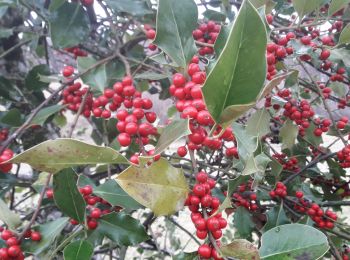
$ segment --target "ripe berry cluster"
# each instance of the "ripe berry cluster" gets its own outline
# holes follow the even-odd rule
[[[281,182],[277,182],[276,185],[275,189],[269,192],[270,197],[273,199],[278,197],[283,199],[284,198],[287,196],[287,187]]]
[[[7,148],[3,152],[0,156],[0,171],[4,173],[11,171],[13,165],[11,163],[1,164],[4,162],[10,160],[13,156],[14,154],[12,150]]]
[[[199,25],[199,27],[192,32],[192,34],[195,40],[199,42],[211,44],[214,44],[217,38],[221,28],[221,26],[213,21],[208,21],[207,23],[203,23]],[[214,49],[208,46],[204,46],[199,49],[199,55],[203,56],[207,54],[212,54],[214,53]]]
[[[337,157],[340,163],[339,163],[342,168],[350,168],[350,145],[347,145],[341,150],[337,152]]]
[[[0,143],[6,140],[7,140],[9,132],[10,131],[6,128],[4,128],[0,130]]]
[[[150,25],[146,24],[144,26],[146,38],[150,40],[154,40],[156,35],[156,32]],[[154,43],[149,43],[148,47],[151,51],[155,51],[157,49],[157,45],[153,44]]]
[[[88,53],[77,46],[73,46],[75,47],[70,47],[63,49],[66,51],[73,54],[75,59],[77,59],[79,57],[84,57],[88,56]]]
[[[216,212],[220,205],[220,200],[216,197],[212,196],[211,191],[215,186],[215,180],[211,179],[204,171],[199,171],[196,176],[196,183],[193,187],[192,192],[187,198],[185,203],[189,208],[191,212],[191,217],[192,221],[197,229],[196,234],[199,239],[206,239],[208,234],[215,240],[219,240],[222,236],[222,231],[227,225],[227,221],[222,217],[221,213],[213,215]],[[202,258],[207,259],[211,257],[215,259],[221,259],[212,244],[202,244],[198,249],[198,253]],[[217,245],[220,241],[216,241]]]
[[[286,154],[282,153],[278,154],[274,154],[273,157],[282,165],[284,170],[288,170],[290,171],[297,172],[301,169],[300,168],[298,165],[298,161],[296,157],[294,157],[288,158]]]
[[[236,207],[242,206],[251,211],[254,211],[258,209],[257,200],[257,194],[251,189],[252,185],[251,179],[248,183],[239,185],[237,192],[233,193],[232,198],[233,196],[233,201]]]
[[[330,127],[332,123],[330,119],[326,118],[322,120],[320,118],[316,118],[314,121],[314,123],[316,127],[313,132],[315,136],[321,136],[323,132],[328,132],[329,128]]]
[[[89,88],[84,87],[83,89],[82,86],[80,82],[76,82],[71,85],[68,86],[64,89],[62,93],[63,99],[63,104],[68,104],[67,108],[72,111],[77,112],[79,109],[84,96],[87,92]],[[92,94],[88,94],[87,100],[85,101],[83,111],[82,109],[82,113],[85,117],[89,118],[91,114],[92,104]]]
[[[304,196],[303,192],[299,191],[297,191],[295,195],[298,199],[298,204],[296,203],[295,202],[294,209],[298,211],[298,212],[305,213],[314,221],[317,227],[322,228],[326,228],[331,229],[334,227],[334,223],[337,219],[337,215],[333,211],[329,209],[324,212],[324,211],[319,205],[315,203],[311,203],[311,202],[303,198]]]
[[[346,126],[348,122],[348,118],[344,116],[344,117],[341,118],[337,123],[337,128],[340,129],[344,129]]]
[[[14,233],[9,230],[1,228],[1,237],[5,242],[7,246],[7,247],[0,248],[0,260],[23,260],[25,259],[24,255],[20,246],[21,242],[15,235]],[[28,230],[24,236],[25,239],[30,239],[33,241],[37,241],[37,242],[41,240],[41,236],[40,232],[31,230]]]

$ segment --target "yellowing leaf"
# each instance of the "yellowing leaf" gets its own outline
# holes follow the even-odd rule
[[[295,125],[294,125],[292,121],[288,119],[285,123],[280,130],[280,136],[282,139],[282,144],[283,142],[282,149],[288,148],[289,149],[291,149],[295,143],[298,133],[298,127]]]
[[[244,239],[239,239],[235,240],[231,243],[227,245],[223,245],[220,249],[223,256],[229,257],[233,257],[237,259],[244,260],[258,260],[260,259],[258,249],[250,242]]]

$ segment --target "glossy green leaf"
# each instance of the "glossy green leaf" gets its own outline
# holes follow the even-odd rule
[[[188,193],[188,185],[181,169],[176,168],[170,165],[168,161],[162,158],[160,160],[153,163],[148,167],[143,167],[131,166],[121,173],[116,179],[120,186],[133,198],[141,204],[149,208],[157,215],[169,215],[180,210],[183,206]]]
[[[87,241],[83,240],[79,240],[71,243],[66,246],[63,252],[64,260],[88,260],[92,258],[94,250],[93,245]]]
[[[279,205],[277,205],[266,212],[267,220],[267,221],[263,228],[263,232],[265,232],[277,226],[290,223],[290,221],[286,215],[286,214],[283,208],[283,204]]]
[[[32,254],[37,255],[41,253],[48,248],[53,245],[53,243],[55,239],[61,232],[68,222],[69,218],[65,217],[63,217],[47,223],[39,225],[37,229],[35,229],[41,233],[41,238],[40,242],[33,243],[32,241],[25,241],[28,243],[25,243],[23,249],[24,251]]]
[[[43,125],[48,117],[62,110],[65,106],[63,105],[54,105],[41,109],[33,119],[31,123],[31,125]]]
[[[187,135],[191,134],[191,130],[189,128],[189,119],[181,119],[179,120],[175,120],[173,121],[163,129],[162,133],[159,138],[157,144],[155,148],[155,154],[159,154],[163,152],[165,149],[169,147],[169,145],[183,137],[187,136]]]
[[[50,71],[48,66],[46,64],[43,64],[35,66],[27,73],[25,80],[25,85],[27,89],[36,91],[47,87],[48,85],[49,84],[41,81],[40,80],[40,75],[46,75],[46,76],[50,75]]]
[[[53,140],[49,140],[35,146],[21,153],[10,160],[9,162],[16,163],[27,163],[37,170],[55,173],[65,168],[81,165],[108,164],[129,164],[128,160],[122,155],[110,147],[105,147],[93,145],[77,140],[66,138],[60,138]]]
[[[150,72],[142,72],[144,73],[136,74],[134,77],[134,79],[141,79],[154,80],[158,80],[170,77],[170,75],[160,73]]]
[[[222,255],[228,257],[232,257],[236,259],[245,260],[258,260],[260,259],[258,249],[250,242],[244,239],[238,239],[236,240],[235,240],[229,244],[221,246],[220,248]]]
[[[209,9],[208,9],[203,12],[203,16],[209,20],[224,22],[226,19],[226,15],[224,13]]]
[[[267,42],[266,29],[264,23],[256,9],[246,0],[243,3],[231,29],[226,42],[213,68],[210,72],[202,89],[205,101],[209,111],[216,122],[221,124],[231,122],[254,105],[263,86],[266,75],[266,59],[265,55]]]
[[[62,48],[71,47],[83,42],[88,35],[89,31],[89,22],[88,17],[80,3],[70,3],[66,2],[53,12],[49,22],[51,40],[55,48]]]
[[[252,220],[250,213],[246,208],[242,207],[238,207],[235,212],[234,217],[234,228],[235,226],[237,232],[234,234],[238,236],[236,237],[243,238],[248,238],[252,236],[252,232],[255,226],[254,222]]]
[[[292,0],[293,6],[300,18],[303,18],[306,14],[310,13],[320,7],[320,6],[322,2],[321,0],[307,0],[309,1],[301,0]]]
[[[349,4],[349,0],[332,0],[330,4],[329,5],[328,12],[328,16],[331,16],[343,8],[346,7],[347,4]]]
[[[175,1],[171,0],[160,0],[158,5],[156,29],[157,32],[156,37],[153,42],[155,44],[169,56],[179,67],[185,68],[193,56],[196,52],[196,47],[192,36],[192,32],[197,26],[198,13],[197,6],[193,0],[179,0]]]
[[[54,175],[53,181],[53,185],[54,197],[55,203],[61,211],[70,217],[76,220],[80,223],[83,223],[85,218],[85,213],[86,203],[84,199],[78,189],[77,184],[78,176],[73,169],[69,168],[70,169],[65,169],[61,171]]]
[[[106,2],[111,9],[117,12],[122,12],[130,14],[134,16],[143,16],[147,14],[153,14],[152,9],[149,8],[146,1],[142,0],[131,0],[133,1],[127,0],[106,0]]]
[[[261,259],[268,259],[275,260],[281,259],[285,260],[294,259],[318,259],[324,255],[329,249],[327,238],[322,232],[308,225],[294,224],[289,224],[276,227],[264,233],[261,238],[261,246],[259,250]]]
[[[350,24],[347,24],[343,29],[339,37],[338,45],[339,44],[349,44],[350,42]]]
[[[94,194],[102,198],[110,203],[111,205],[116,206],[122,206],[123,208],[130,209],[138,209],[142,207],[142,206],[127,194],[119,185],[115,180],[108,180],[103,184],[95,188],[94,189]]]
[[[270,132],[270,121],[271,117],[267,110],[264,108],[259,110],[258,110],[248,119],[247,124],[246,130],[248,134],[253,136],[257,136],[260,138]]]
[[[295,143],[298,133],[298,126],[294,125],[292,121],[288,119],[283,125],[280,130],[280,136],[282,139],[282,149],[291,149]]]
[[[119,245],[129,246],[131,245],[135,245],[141,242],[148,240],[149,238],[145,230],[143,225],[137,220],[126,214],[122,212],[118,213],[112,213],[102,216],[99,221],[98,231]]]
[[[13,108],[7,112],[6,113],[1,119],[1,122],[10,126],[17,127],[21,126],[24,122],[24,121],[22,117],[22,113],[17,108]]]
[[[9,209],[6,203],[1,199],[0,200],[0,220],[10,227],[10,229],[14,229],[20,225],[21,224],[21,220],[19,216]]]
[[[103,91],[107,84],[107,79],[106,66],[107,65],[103,64],[91,70],[87,73],[85,74],[81,77],[84,83],[88,85],[92,88],[101,92],[103,92]],[[94,58],[90,57],[79,57],[77,60],[79,73],[81,73],[87,70],[97,63],[97,62]]]

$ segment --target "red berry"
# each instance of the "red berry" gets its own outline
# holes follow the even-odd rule
[[[96,229],[98,225],[98,222],[94,219],[92,219],[88,221],[87,224],[88,228],[91,229]]]
[[[219,222],[218,218],[214,217],[210,217],[212,218],[207,219],[207,226],[208,230],[212,231],[216,231],[216,230],[220,229],[220,220]]]
[[[74,68],[71,66],[65,66],[63,69],[62,73],[64,77],[70,77],[74,72]]]
[[[151,29],[147,31],[146,32],[146,37],[151,40],[153,40],[154,39],[156,35],[156,31],[152,29]]]
[[[205,183],[207,181],[208,177],[208,175],[203,171],[201,171],[197,173],[196,177],[197,181],[201,183]]]
[[[187,150],[185,146],[180,146],[179,148],[178,146],[177,152],[180,157],[182,157],[186,156],[187,152]]]
[[[211,256],[211,247],[209,245],[205,244],[201,245],[198,249],[198,253],[202,258],[209,259]]]
[[[175,73],[177,74],[174,74],[172,80],[173,78],[173,83],[175,86],[175,87],[179,88],[184,87],[185,83],[186,83],[186,79],[183,74],[179,73]]]
[[[19,243],[19,242],[16,237],[12,237],[10,238],[6,241],[7,246],[8,245],[9,246],[18,245]]]
[[[125,133],[120,133],[117,138],[119,143],[120,143],[120,145],[125,147],[130,145],[131,143],[131,139],[129,134]]]
[[[47,189],[46,192],[46,196],[48,199],[52,199],[53,197],[53,189]]]
[[[15,246],[10,246],[8,249],[8,255],[11,257],[15,257],[19,256],[19,255],[21,252],[21,250],[19,246],[17,245],[13,245]]]
[[[203,240],[204,239],[207,237],[207,231],[205,230],[198,230],[197,229],[196,234],[198,238]]]
[[[1,235],[1,238],[6,241],[7,240],[12,237],[14,236],[12,232],[9,230],[4,230]]]
[[[206,222],[204,218],[200,218],[198,219],[194,222],[196,229],[201,230],[206,230]]]
[[[205,195],[206,194],[206,190],[204,185],[200,184],[195,184],[193,188],[193,193],[198,196],[201,197]]]
[[[91,185],[87,185],[82,188],[81,193],[86,196],[87,196],[91,194],[92,194],[93,190],[92,186]]]
[[[40,241],[41,240],[41,236],[40,232],[34,231],[32,232],[31,233],[31,239],[34,241]]]
[[[296,197],[300,199],[301,198],[304,196],[303,192],[301,191],[296,191]]]
[[[97,219],[101,217],[101,210],[99,208],[95,208],[91,211],[90,215],[91,217]]]

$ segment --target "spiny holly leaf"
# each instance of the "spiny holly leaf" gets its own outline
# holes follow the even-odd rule
[[[95,188],[94,189],[94,194],[102,198],[107,201],[111,204],[115,206],[120,206],[127,209],[138,209],[142,207],[142,206],[125,192],[119,185],[115,180],[108,180],[108,181],[101,185]]]
[[[63,105],[54,105],[41,109],[33,119],[31,123],[31,125],[43,125],[48,117],[62,110],[65,106]]]
[[[279,205],[278,205],[269,210],[266,214],[267,218],[267,221],[263,228],[263,232],[265,232],[277,226],[290,223],[290,221],[286,215],[284,210],[283,208],[283,204]]]
[[[71,243],[66,246],[63,252],[64,258],[64,260],[83,260],[81,259],[87,260],[91,259],[93,254],[94,249],[91,243],[87,241],[83,240],[79,240]]]
[[[346,7],[349,2],[349,0],[332,0],[329,6],[328,11],[328,15],[329,17],[336,13],[338,11],[345,7]]]
[[[50,19],[49,23],[51,39],[54,47],[59,48],[71,47],[83,42],[88,35],[89,31],[89,22],[88,17],[85,12],[81,4],[66,2],[54,11]]]
[[[103,92],[103,91],[107,84],[107,77],[106,66],[107,65],[103,64],[86,73],[81,77],[84,83],[88,85],[94,89],[98,91]],[[93,58],[91,57],[79,57],[77,60],[79,73],[83,73],[95,64],[98,62]]]
[[[192,32],[197,26],[198,13],[197,6],[193,0],[179,0],[175,1],[171,0],[159,0],[158,5],[156,30],[157,32],[156,37],[153,42],[155,44],[167,54],[179,67],[185,68],[190,60],[196,52],[196,48],[194,40],[192,36]]]
[[[236,234],[239,235],[236,237],[243,238],[247,238],[251,237],[252,231],[254,229],[255,225],[251,218],[251,216],[249,212],[246,208],[242,207],[238,207],[234,215],[234,227],[236,228],[237,232]]]
[[[295,143],[298,133],[298,127],[295,125],[294,125],[292,121],[288,119],[281,128],[280,131],[280,136],[282,139],[282,149],[291,149]]]
[[[159,161],[155,162],[149,167],[145,167],[131,166],[119,175],[116,180],[123,189],[133,198],[141,204],[149,208],[157,215],[169,215],[181,209],[183,206],[188,193],[188,185],[181,169],[176,168],[170,165],[168,161],[162,158]]]
[[[225,245],[221,246],[220,248],[222,255],[228,257],[232,257],[236,259],[245,260],[258,260],[260,259],[258,249],[250,242],[244,239],[236,239],[238,240],[234,240],[232,243]]]
[[[141,223],[137,220],[126,214],[122,212],[118,213],[112,213],[102,216],[99,221],[98,231],[119,245],[129,246],[131,245],[135,245],[141,242],[148,240],[149,238],[144,228]]]
[[[12,163],[25,163],[29,164],[35,169],[52,173],[55,173],[65,168],[81,165],[102,164],[129,164],[128,160],[122,155],[113,149],[112,148],[93,145],[77,140],[65,138],[61,138],[53,140],[49,140],[35,146],[27,150],[8,161]]]
[[[343,29],[340,35],[339,39],[338,44],[346,44],[350,43],[350,26],[348,23]]]
[[[210,72],[202,89],[205,101],[209,111],[216,122],[221,124],[231,122],[254,105],[263,85],[266,75],[266,57],[265,57],[267,38],[265,25],[259,14],[249,1],[245,0],[243,3],[231,29],[226,42],[213,68]]]
[[[77,183],[78,177],[74,170],[70,168],[71,169],[65,169],[61,171],[54,175],[53,184],[54,197],[55,203],[59,209],[70,217],[76,220],[80,223],[83,223],[85,218],[85,211],[86,203],[84,199],[79,191],[77,187]]]
[[[26,76],[25,81],[25,85],[27,89],[36,91],[47,87],[50,84],[40,81],[40,75],[46,75],[46,76],[50,75],[50,71],[49,67],[45,64],[41,64],[41,65],[34,66],[28,73]]]
[[[21,220],[19,216],[9,209],[7,205],[4,201],[0,199],[0,220],[8,225],[10,229],[14,229],[20,225],[21,224]]]
[[[311,259],[318,259],[324,255],[329,249],[327,238],[322,232],[308,225],[296,224],[286,224],[271,229],[263,234],[261,240],[261,245],[259,252],[261,259]]]
[[[189,128],[189,119],[184,119],[186,120],[175,120],[173,121],[163,129],[162,133],[158,140],[157,144],[155,148],[155,154],[159,154],[163,152],[169,145],[181,138],[190,134],[191,134],[191,130]]]
[[[271,116],[265,108],[263,109],[257,110],[248,120],[246,129],[247,133],[253,136],[257,136],[260,138],[270,132],[270,120]]]
[[[309,1],[301,0],[292,0],[293,6],[296,11],[301,19],[307,14],[310,13],[315,10],[321,5],[322,1],[318,0],[307,0]]]

